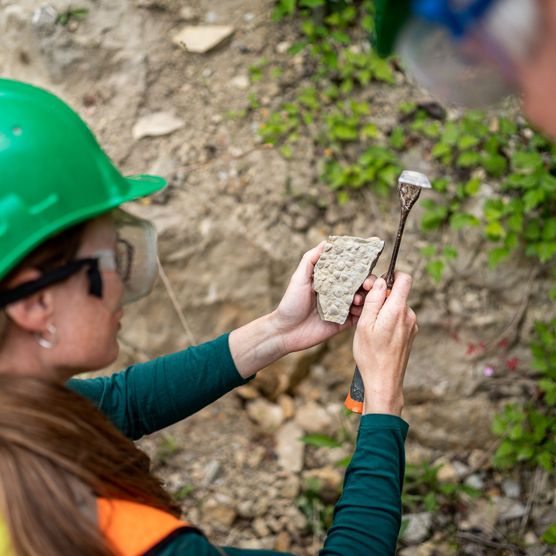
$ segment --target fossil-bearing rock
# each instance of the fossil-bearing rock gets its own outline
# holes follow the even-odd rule
[[[314,287],[317,294],[317,305],[320,316],[324,320],[341,324],[345,322],[349,313],[349,309],[355,294],[372,271],[384,247],[384,241],[377,237],[372,237],[367,239],[349,236],[329,236],[328,240],[314,270]]]

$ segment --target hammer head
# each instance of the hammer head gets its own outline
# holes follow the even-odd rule
[[[398,186],[402,210],[409,211],[418,199],[422,189],[431,189],[431,184],[428,178],[423,174],[419,172],[404,170],[398,180]]]

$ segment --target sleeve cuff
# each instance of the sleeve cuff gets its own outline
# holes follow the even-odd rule
[[[221,354],[221,362],[222,368],[230,378],[234,388],[246,384],[255,378],[256,374],[253,375],[247,378],[242,377],[237,368],[233,359],[229,345],[229,339],[230,333],[225,333],[211,342],[218,349]]]
[[[409,428],[409,424],[400,417],[395,415],[385,414],[366,414],[361,416],[359,431],[387,430],[387,429],[400,431],[405,441]]]

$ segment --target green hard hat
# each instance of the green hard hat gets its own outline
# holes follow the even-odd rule
[[[90,130],[77,114],[56,96],[42,89],[17,81],[0,79],[0,280],[24,257],[47,238],[75,224],[111,210],[122,203],[156,192],[166,185],[164,178],[143,175],[127,177],[122,176],[101,148]]]
[[[375,0],[375,31],[374,44],[376,52],[382,57],[387,57],[393,53],[399,33],[410,17],[411,13],[411,0]]]

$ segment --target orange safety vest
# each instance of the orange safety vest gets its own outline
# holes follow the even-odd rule
[[[171,514],[144,504],[124,500],[99,498],[97,502],[98,520],[100,529],[118,556],[141,556],[154,547],[176,530],[186,527],[192,527],[189,523],[178,519]]]

